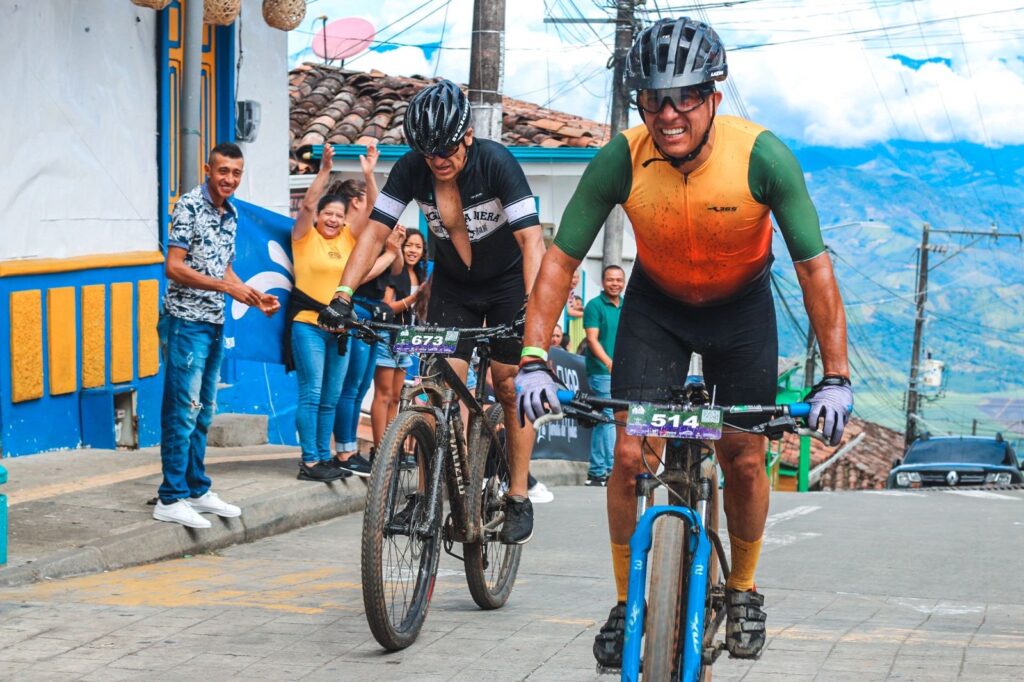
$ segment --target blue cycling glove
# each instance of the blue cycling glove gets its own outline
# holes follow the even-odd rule
[[[850,379],[833,375],[825,377],[815,385],[806,400],[811,406],[807,421],[808,426],[813,429],[817,429],[819,420],[824,421],[821,431],[829,440],[829,444],[834,447],[839,444],[853,408],[853,397]]]

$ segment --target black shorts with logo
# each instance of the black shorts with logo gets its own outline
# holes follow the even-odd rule
[[[513,323],[525,300],[525,291],[522,270],[514,269],[485,284],[469,284],[446,278],[442,272],[435,270],[432,280],[426,323],[437,326],[469,328],[486,326],[491,327]],[[491,358],[496,362],[514,365],[518,364],[522,347],[520,339],[505,339],[491,341]],[[476,343],[473,339],[459,342],[456,353],[451,356],[468,362]]]
[[[741,295],[725,303],[708,306],[691,306],[673,299],[658,289],[643,273],[639,265],[635,265],[624,297],[614,350],[611,392],[614,398],[633,401],[668,401],[673,389],[681,387],[686,379],[691,352],[702,354],[705,380],[709,390],[715,390],[715,404],[728,406],[743,404],[774,404],[776,400],[778,348],[775,310],[768,270]],[[727,422],[746,428],[764,422],[764,417],[735,415],[728,418]]]

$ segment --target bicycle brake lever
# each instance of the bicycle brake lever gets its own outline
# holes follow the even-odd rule
[[[547,413],[536,419],[533,423],[533,427],[537,429],[546,424],[562,420],[565,415],[561,413],[557,414]]]
[[[829,444],[829,439],[824,434],[819,431],[803,427],[797,427],[796,432],[798,435],[811,437],[824,443]]]

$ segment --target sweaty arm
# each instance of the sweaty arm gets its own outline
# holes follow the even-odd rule
[[[821,349],[824,373],[849,377],[846,322],[845,313],[832,265],[821,236],[818,215],[808,193],[802,170],[792,152],[772,133],[764,131],[758,137],[752,150],[749,181],[754,198],[770,207],[786,243],[798,277],[807,313]]]
[[[529,300],[523,347],[547,348],[552,330],[568,296],[573,274],[582,261],[614,206],[624,202],[629,195],[632,173],[628,147],[623,135],[616,135],[590,162],[565,210],[553,246],[545,253]]]
[[[531,293],[545,253],[545,248],[542,229],[540,224],[514,231],[515,237],[523,255],[523,273],[525,290],[527,297]]]
[[[409,179],[410,165],[414,162],[411,151],[397,161],[390,173],[382,191],[378,195],[372,173],[367,175],[367,205],[372,207],[366,227],[359,232],[356,244],[347,262],[338,285],[354,291],[360,284],[368,280],[371,270],[376,270],[374,276],[379,275],[393,262],[394,256],[382,255],[382,249],[405,208],[412,199],[411,184]],[[334,296],[351,300],[351,294],[337,292]]]
[[[364,280],[377,260],[385,241],[391,233],[391,228],[372,219],[360,235],[354,248],[347,262],[339,282],[339,287],[346,287],[353,292]],[[351,301],[351,294],[336,292],[334,298],[341,297]],[[387,266],[380,267],[380,273]]]

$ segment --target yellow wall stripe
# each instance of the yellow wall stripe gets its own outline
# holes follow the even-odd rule
[[[162,251],[137,251],[113,254],[103,254],[64,258],[47,258],[19,260],[0,262],[0,277],[58,273],[87,270],[157,264],[165,261]]]
[[[105,286],[101,284],[81,287],[82,329],[82,388],[90,388],[106,385],[106,312],[105,307],[106,299]]]
[[[51,396],[75,392],[77,388],[76,304],[74,287],[50,288],[47,293],[47,327],[48,349],[49,389]]]
[[[10,293],[10,327],[12,386],[12,402],[20,402],[43,397],[42,304],[41,290],[14,292]]]
[[[131,282],[111,283],[110,328],[111,383],[119,383],[132,381],[133,376],[134,353],[133,344],[133,286]]]
[[[156,375],[159,370],[159,341],[157,328],[159,309],[159,282],[155,280],[143,280],[138,282],[138,373],[139,377],[146,377]]]

